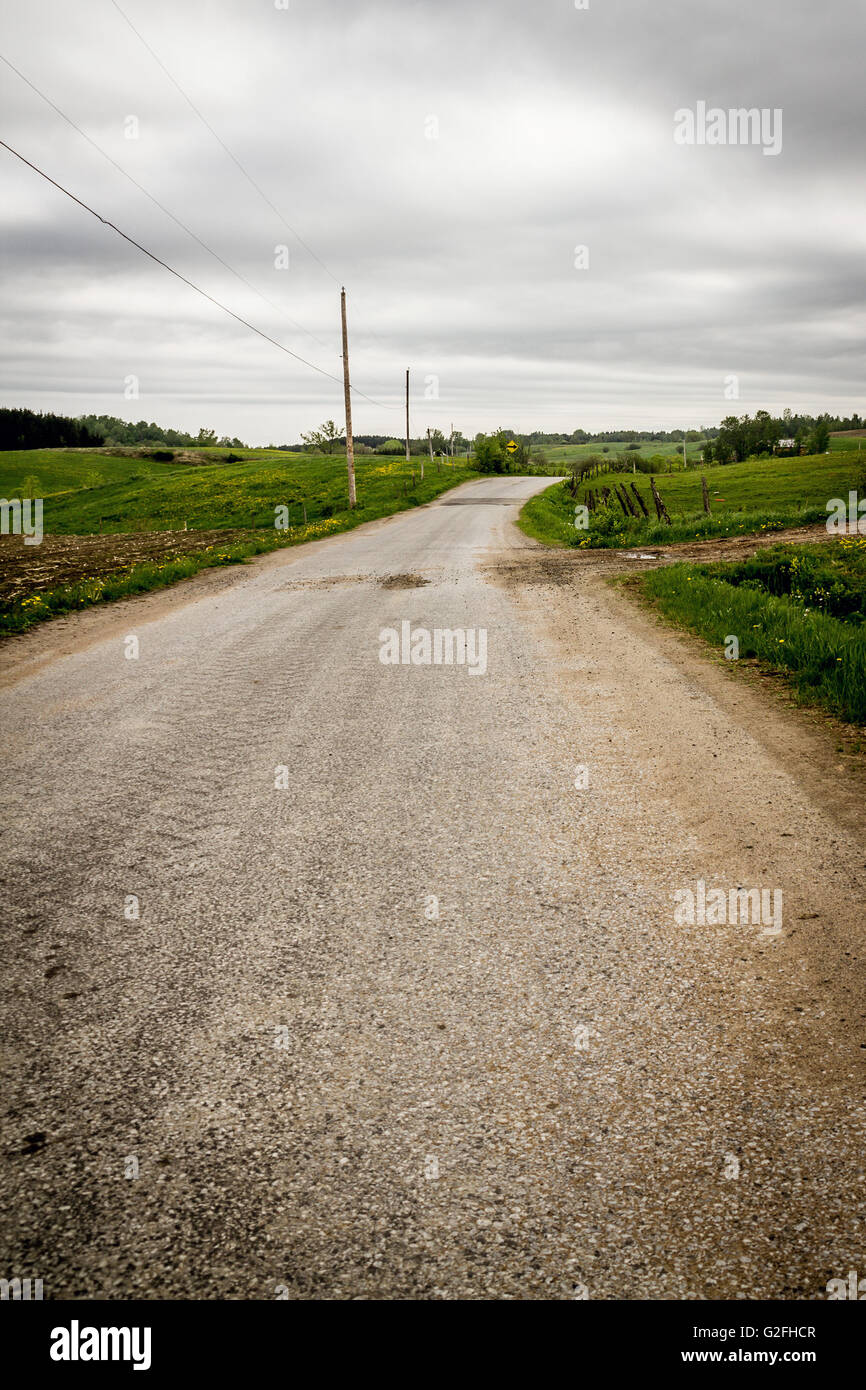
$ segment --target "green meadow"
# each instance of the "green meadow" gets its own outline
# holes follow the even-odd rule
[[[428,501],[447,488],[476,475],[464,466],[437,470],[426,463],[424,481],[420,479],[420,460],[363,455],[356,459],[358,509],[349,513],[344,455],[318,455],[271,451],[235,451],[236,461],[199,464],[61,450],[0,452],[0,492],[7,497],[21,496],[27,478],[38,480],[36,495],[44,497],[44,530],[50,534],[116,533],[164,530],[274,527],[276,507],[288,505],[290,522],[300,525],[305,507],[308,522],[345,514],[345,520],[354,524]],[[226,450],[194,451],[207,460],[208,453],[226,458]]]
[[[748,460],[740,463],[656,475],[658,489],[671,517],[671,525],[657,521],[647,474],[614,471],[588,480],[573,497],[568,483],[558,483],[525,503],[518,523],[527,535],[548,544],[597,548],[622,548],[640,544],[658,546],[669,542],[757,533],[827,520],[827,502],[833,498],[847,498],[849,490],[862,484],[861,469],[851,451],[839,450],[822,455]],[[590,513],[588,530],[575,528],[575,506],[584,502],[588,488],[596,493],[615,484],[636,484],[650,514],[649,520],[626,517],[614,496],[607,506]],[[707,479],[711,509],[709,517],[703,510],[701,472]]]

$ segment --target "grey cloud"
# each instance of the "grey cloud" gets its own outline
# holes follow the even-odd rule
[[[228,0],[205,4],[121,0],[131,17],[274,203],[334,275],[333,280],[263,204],[109,5],[82,0],[73,8],[51,0],[37,12],[21,6],[3,25],[0,49],[217,253],[284,311],[277,314],[212,260],[4,68],[0,96],[4,138],[207,291],[338,377],[338,281],[348,284],[354,382],[392,410],[357,402],[356,428],[395,432],[404,366],[413,366],[415,425],[453,423],[468,431],[507,419],[517,428],[708,422],[728,412],[720,381],[726,372],[742,372],[742,404],[862,409],[862,232],[865,197],[859,172],[865,96],[858,63],[866,20],[848,3],[597,0],[584,12],[566,2],[290,0],[289,10]],[[341,414],[341,388],[285,357],[210,307],[2,151],[3,400],[77,412],[95,409],[196,427],[204,421],[257,442],[293,438],[323,415]],[[785,145],[777,160],[754,148],[680,148],[673,143],[673,112],[700,99],[719,106],[782,107]],[[115,384],[128,370],[141,375],[143,398],[125,404]],[[290,245],[291,270],[274,269],[274,247]],[[439,401],[423,399],[424,376],[440,377]],[[573,267],[577,244],[590,247],[590,270]],[[128,115],[141,121],[138,141],[123,138]]]

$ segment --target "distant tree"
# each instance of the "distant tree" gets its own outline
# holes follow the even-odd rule
[[[807,452],[811,454],[825,453],[829,449],[830,430],[826,419],[822,418],[817,421],[808,438],[807,445]]]
[[[484,473],[504,473],[509,471],[509,458],[507,448],[508,436],[504,430],[499,430],[489,435],[479,433],[476,437],[474,443],[474,461],[476,469]]]
[[[392,455],[403,454],[405,451],[405,441],[403,441],[392,438],[384,441],[376,448],[375,452],[380,455]]]
[[[196,444],[201,447],[211,447],[217,445],[217,437],[216,432],[203,426],[199,431],[195,441]],[[145,428],[151,428],[146,426]]]
[[[327,454],[332,454],[343,433],[333,420],[326,420],[320,428],[301,435],[302,440],[310,449]]]

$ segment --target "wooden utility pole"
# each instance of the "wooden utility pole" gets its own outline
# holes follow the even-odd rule
[[[346,431],[346,456],[348,480],[349,509],[354,509],[356,505],[356,492],[351,412],[351,395],[349,367],[346,311],[346,294],[344,286],[341,291],[342,345]]]
[[[407,367],[406,372],[406,386],[405,399],[406,421],[405,455],[407,464],[410,460],[409,426],[409,383],[410,371]]]
[[[431,431],[429,426],[427,430],[428,440],[428,445],[431,467],[433,467],[434,463],[432,440]]]

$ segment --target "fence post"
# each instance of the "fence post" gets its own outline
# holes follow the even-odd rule
[[[649,519],[648,511],[645,503],[641,495],[634,482],[631,482],[631,489],[643,513],[645,519]]]
[[[657,489],[654,478],[651,475],[650,482],[658,519],[660,520],[664,519],[668,525],[672,524],[670,516],[664,503]]]

